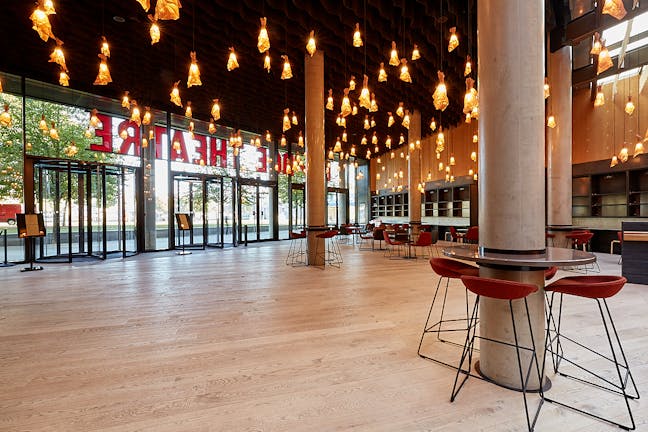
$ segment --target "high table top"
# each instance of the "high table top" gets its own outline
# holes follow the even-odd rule
[[[547,247],[545,253],[541,254],[531,254],[527,255],[519,254],[512,254],[485,252],[476,245],[461,245],[443,248],[443,254],[449,257],[463,260],[474,261],[480,264],[485,264],[521,267],[540,267],[563,266],[575,266],[587,264],[596,261],[596,257],[591,253],[576,249],[572,249],[551,247]]]

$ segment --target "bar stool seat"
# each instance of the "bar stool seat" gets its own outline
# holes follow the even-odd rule
[[[469,322],[467,335],[451,395],[451,402],[454,402],[459,392],[467,380],[471,376],[472,358],[474,349],[475,339],[484,340],[515,348],[520,381],[519,387],[522,392],[528,430],[533,431],[542,406],[544,401],[541,367],[539,363],[527,301],[527,297],[538,290],[537,285],[513,281],[503,280],[471,276],[462,276],[461,280],[467,289],[477,295]],[[479,310],[479,302],[481,297],[503,300],[508,301],[514,340],[514,344],[508,341],[498,340],[477,335],[476,329]],[[525,346],[520,344],[513,305],[513,301],[523,301],[525,306],[526,318],[531,342],[531,346]],[[538,390],[540,400],[534,414],[530,414],[527,398],[528,383],[532,373],[536,372],[538,380],[541,384]],[[523,371],[521,351],[530,352],[530,358],[526,373]],[[468,370],[462,369],[463,363],[468,360]],[[465,374],[464,378],[459,382],[459,374]]]
[[[306,265],[306,251],[303,244],[306,237],[306,232],[302,230],[302,231],[298,233],[291,231],[289,232],[290,246],[288,254],[285,261],[286,265]]]
[[[325,265],[328,264],[339,268],[343,261],[341,252],[337,238],[338,230],[328,230],[316,235],[317,241],[317,246],[316,250],[320,251],[320,241],[325,241],[323,254],[317,254],[318,258],[322,258]]]
[[[454,369],[458,369],[456,365],[443,361],[437,357],[433,357],[422,353],[422,347],[425,336],[430,333],[436,334],[436,340],[445,343],[461,346],[461,344],[443,338],[444,334],[449,334],[461,332],[465,333],[468,329],[469,311],[468,291],[464,288],[465,297],[466,301],[465,306],[465,317],[461,318],[450,318],[444,317],[446,310],[446,301],[448,294],[448,290],[451,279],[457,280],[466,275],[478,276],[480,270],[476,267],[456,260],[445,258],[431,258],[429,261],[432,269],[439,277],[421,337],[418,349],[418,355],[423,358],[431,360],[435,362]],[[441,301],[440,289],[445,278],[445,286],[442,295],[442,302],[439,309],[438,303]],[[439,318],[433,324],[429,324],[434,313]],[[452,322],[455,325],[447,325]],[[460,325],[456,324],[464,323]]]
[[[617,276],[596,275],[598,276],[571,276],[560,279],[545,287],[545,291],[551,294],[549,304],[547,322],[547,342],[545,350],[551,353],[554,372],[560,375],[624,397],[630,425],[620,423],[598,412],[585,402],[578,405],[560,402],[552,397],[546,397],[547,401],[557,404],[628,430],[635,430],[635,424],[630,404],[630,400],[639,398],[639,394],[617,331],[606,300],[619,292],[627,281],[625,277]],[[595,348],[564,334],[561,326],[562,322],[563,295],[592,299],[596,301],[609,346],[609,352],[605,353],[598,352]],[[592,360],[588,354],[594,354],[594,359],[598,359],[610,365],[601,370],[590,370],[572,359],[587,361]],[[568,342],[574,352],[571,358],[566,357],[563,345],[564,340]],[[553,317],[553,307],[555,294],[559,294],[558,317]],[[560,368],[562,361],[568,364],[569,371]],[[586,398],[591,395],[591,390],[582,396]],[[571,334],[577,334],[581,329],[575,329]],[[604,376],[606,371],[614,377]],[[550,325],[554,326],[550,333]]]

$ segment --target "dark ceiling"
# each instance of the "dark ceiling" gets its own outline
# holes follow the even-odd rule
[[[269,130],[280,135],[282,110],[287,106],[304,119],[304,66],[305,44],[311,29],[315,31],[318,47],[325,55],[325,88],[333,88],[338,110],[342,91],[353,74],[359,87],[350,97],[356,103],[364,71],[369,77],[369,86],[375,93],[381,111],[375,113],[381,145],[389,132],[395,145],[402,130],[397,126],[387,129],[387,111],[394,111],[401,100],[410,109],[421,110],[424,135],[428,132],[427,124],[433,116],[447,126],[462,121],[463,94],[465,90],[464,65],[467,53],[473,57],[473,78],[476,78],[476,0],[364,0],[289,1],[285,0],[183,0],[180,20],[161,22],[162,34],[159,44],[150,45],[148,18],[136,0],[55,0],[57,14],[50,17],[54,34],[63,41],[72,88],[117,99],[127,90],[140,104],[183,114],[184,110],[171,104],[168,95],[173,83],[180,80],[182,101],[191,100],[195,117],[208,121],[212,98],[220,98],[222,113],[221,123],[259,133]],[[29,17],[36,4],[28,1],[15,1],[3,7],[0,23],[0,70],[52,83],[58,82],[58,66],[47,62],[55,42],[43,42],[32,28]],[[420,60],[408,62],[413,83],[404,83],[398,79],[398,69],[387,65],[392,41],[396,42],[400,57],[410,57],[413,44],[418,44],[422,56]],[[93,86],[98,68],[98,53],[102,34],[106,36],[111,46],[109,64],[113,82],[106,86]],[[261,16],[267,16],[273,66],[271,74],[262,69],[263,59],[256,46]],[[432,93],[437,83],[437,69],[445,72],[451,106],[441,113],[433,108]],[[203,86],[185,88],[191,50],[196,50]],[[359,144],[363,131],[361,125],[367,110],[360,108],[358,115],[348,119],[349,140]],[[335,124],[336,114],[326,111],[327,145],[331,145],[341,132]],[[287,54],[291,60],[294,77],[285,81],[280,79],[282,54]],[[447,50],[449,27],[457,26],[461,45],[450,54]],[[230,72],[226,68],[229,46],[235,46],[241,68]],[[355,22],[360,22],[365,46],[357,49],[351,45]],[[378,83],[377,76],[380,61],[385,63],[389,77],[387,83]]]

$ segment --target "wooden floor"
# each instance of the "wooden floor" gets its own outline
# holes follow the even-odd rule
[[[357,246],[343,245],[344,262],[341,268],[286,267],[287,241],[233,249],[200,251],[186,256],[158,253],[92,263],[50,264],[42,272],[20,273],[18,267],[0,268],[0,431],[427,431],[525,431],[521,394],[475,379],[470,379],[454,404],[449,401],[454,372],[417,356],[417,347],[436,279],[426,260],[387,260],[381,252],[359,251]],[[638,431],[648,431],[648,286],[628,284],[610,303],[643,399],[632,402]],[[544,404],[536,431],[612,431],[616,428],[550,404]],[[625,409],[622,401],[606,393],[559,382],[556,377],[552,391],[574,396],[587,406],[602,406],[623,420]],[[584,336],[600,340],[601,331],[592,303],[576,302],[566,312]],[[605,273],[618,274],[617,257],[601,254],[598,258]],[[463,290],[451,292],[453,308],[461,309]]]

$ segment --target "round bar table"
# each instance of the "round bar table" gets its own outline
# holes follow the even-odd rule
[[[567,267],[582,265],[594,262],[597,258],[592,254],[581,250],[547,247],[545,253],[535,254],[513,254],[486,252],[476,245],[462,245],[445,248],[443,254],[451,258],[476,262],[480,268],[480,276],[484,277],[537,284],[539,290],[527,297],[532,327],[533,337],[540,361],[545,361],[541,358],[545,343],[545,317],[544,270],[552,266]],[[521,389],[516,355],[513,347],[505,346],[482,339],[480,343],[480,356],[477,368],[480,374],[490,381],[507,388]],[[479,315],[480,325],[479,332],[482,337],[514,343],[513,333],[508,302],[500,300],[481,297]],[[514,302],[514,309],[519,342],[524,346],[532,346],[523,302]],[[539,390],[541,383],[531,373],[527,390]],[[521,352],[523,370],[530,365],[531,357],[530,352]]]
[[[565,236],[574,231],[584,230],[588,228],[578,226],[568,225],[548,225],[546,228],[546,232],[556,235],[553,241],[553,247],[571,247],[571,241]]]

